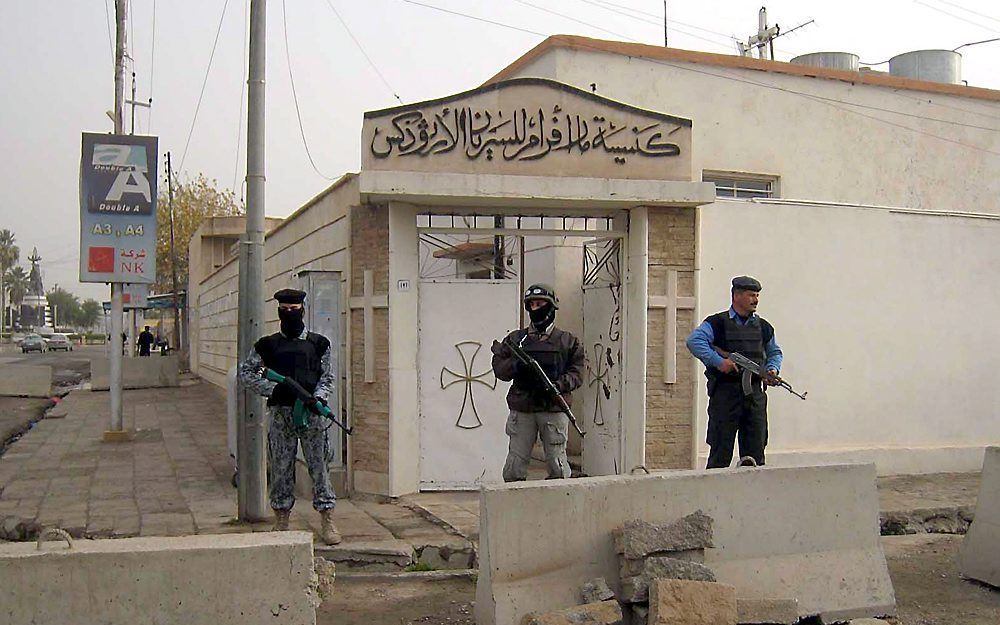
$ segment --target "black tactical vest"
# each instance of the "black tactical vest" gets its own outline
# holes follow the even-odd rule
[[[537,361],[550,380],[554,382],[565,372],[566,360],[565,350],[556,342],[540,338],[540,335],[529,333],[527,337],[522,344],[523,350]],[[538,388],[539,384],[535,379],[535,375],[525,370],[521,375],[515,377],[515,383],[524,388]]]
[[[289,339],[279,332],[259,339],[255,345],[255,349],[262,359],[265,366],[284,376],[289,376],[295,380],[310,393],[314,393],[321,374],[321,359],[331,343],[324,336],[310,332],[306,334],[305,340],[299,339]],[[296,399],[294,392],[282,385],[278,385],[268,400],[268,405],[293,406]]]
[[[714,338],[713,345],[727,352],[737,352],[760,364],[766,362],[765,346],[774,336],[773,327],[765,320],[755,315],[744,325],[739,324],[729,316],[729,311],[724,311],[711,316],[706,319],[713,329]],[[713,367],[708,367],[705,372],[707,377],[730,381],[739,381],[739,376],[723,374]],[[754,376],[754,381],[759,380],[758,376]]]

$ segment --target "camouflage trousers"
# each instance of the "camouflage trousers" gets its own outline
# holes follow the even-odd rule
[[[328,468],[329,453],[325,419],[311,413],[309,427],[304,432],[297,432],[292,421],[292,407],[272,406],[267,409],[271,419],[268,435],[269,472],[269,496],[272,509],[283,510],[291,509],[294,505],[295,467],[297,449],[300,444],[313,485],[313,506],[318,512],[334,508],[335,496],[331,483]]]

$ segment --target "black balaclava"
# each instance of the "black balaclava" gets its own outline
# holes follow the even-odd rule
[[[284,310],[279,307],[278,314],[280,321],[280,329],[283,334],[290,338],[295,338],[299,336],[304,329],[304,307],[297,310]]]
[[[534,310],[528,309],[528,313],[533,327],[535,331],[540,333],[545,331],[554,321],[555,317],[555,307],[549,302],[545,302],[543,306]]]

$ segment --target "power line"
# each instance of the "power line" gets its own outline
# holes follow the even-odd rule
[[[534,31],[487,19],[427,4],[413,0],[403,0],[404,2],[415,5],[466,18],[518,31],[543,37],[548,37],[549,35],[540,32]]]
[[[282,23],[287,64],[294,104],[298,122],[300,133],[308,160],[316,173],[321,177],[331,181],[335,179],[322,173],[316,165],[310,151],[304,130],[295,85],[290,58],[287,31],[287,22],[286,5],[285,0],[282,0]]]
[[[990,27],[985,26],[980,23],[960,16],[940,8],[919,0],[914,0],[914,3],[925,7],[953,18],[954,19],[973,25],[992,33],[996,33],[1000,32]]]
[[[679,24],[714,34],[724,38],[730,43],[737,41],[735,37],[727,35],[674,20],[670,21],[671,30],[699,40],[723,47],[729,48],[729,45],[724,45],[714,40],[689,32],[675,25]],[[639,13],[656,17],[654,14],[627,8],[613,3],[595,2],[592,0],[580,0],[580,1],[616,14],[645,23],[660,26],[661,22],[622,12],[605,5],[610,5],[633,11]]]
[[[333,5],[330,0],[326,0],[327,4],[334,13],[352,40],[386,87],[399,102],[403,104],[402,100],[373,61],[359,41],[354,35],[344,19]]]
[[[110,22],[111,21],[110,14],[109,6],[108,4],[109,0],[105,0],[104,3],[106,15],[106,23],[109,45],[112,59],[112,63],[114,63],[115,51],[115,46],[112,37]]]
[[[988,19],[996,22],[1000,22],[1000,19],[968,8],[953,2],[946,0],[938,0],[940,3],[951,6],[974,15]]]
[[[245,0],[244,5],[243,42],[241,50],[243,70],[242,75],[238,121],[238,131],[236,143],[236,154],[234,158],[234,170],[232,190],[235,196],[239,170],[244,108],[244,97],[247,83],[248,61],[247,41],[248,39],[248,20],[247,22],[249,0]]]
[[[156,0],[153,0],[152,9],[152,25],[150,67],[149,90],[148,98],[152,104],[154,79],[155,59],[156,21]],[[148,131],[152,133],[152,119],[153,109],[150,105],[147,119],[148,127]]]
[[[618,33],[567,15],[533,4],[524,0],[514,0],[520,4],[572,21],[577,23],[630,41],[635,42],[636,40],[626,35]]]
[[[196,107],[183,152],[179,169],[183,172],[183,167],[188,149],[202,101],[210,72],[211,67],[221,31],[225,15],[229,0],[225,0],[217,29],[205,75]]]
[[[606,0],[580,0],[580,1],[621,14],[626,17],[635,17],[608,7],[615,7],[622,10],[632,12],[652,18],[656,18],[657,21],[643,20],[658,26],[662,23],[658,20],[661,16],[655,13],[644,11]],[[722,37],[728,40],[735,40],[736,38],[730,35],[674,19],[670,19],[669,22],[672,27],[677,24]]]

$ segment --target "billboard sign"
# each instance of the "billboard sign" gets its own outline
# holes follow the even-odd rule
[[[155,280],[156,260],[157,138],[150,136],[118,135],[83,133],[80,182],[81,215],[80,282],[87,282],[152,284]]]
[[[123,308],[127,310],[130,309],[144,309],[148,307],[148,296],[150,288],[149,284],[125,284],[123,290]]]

